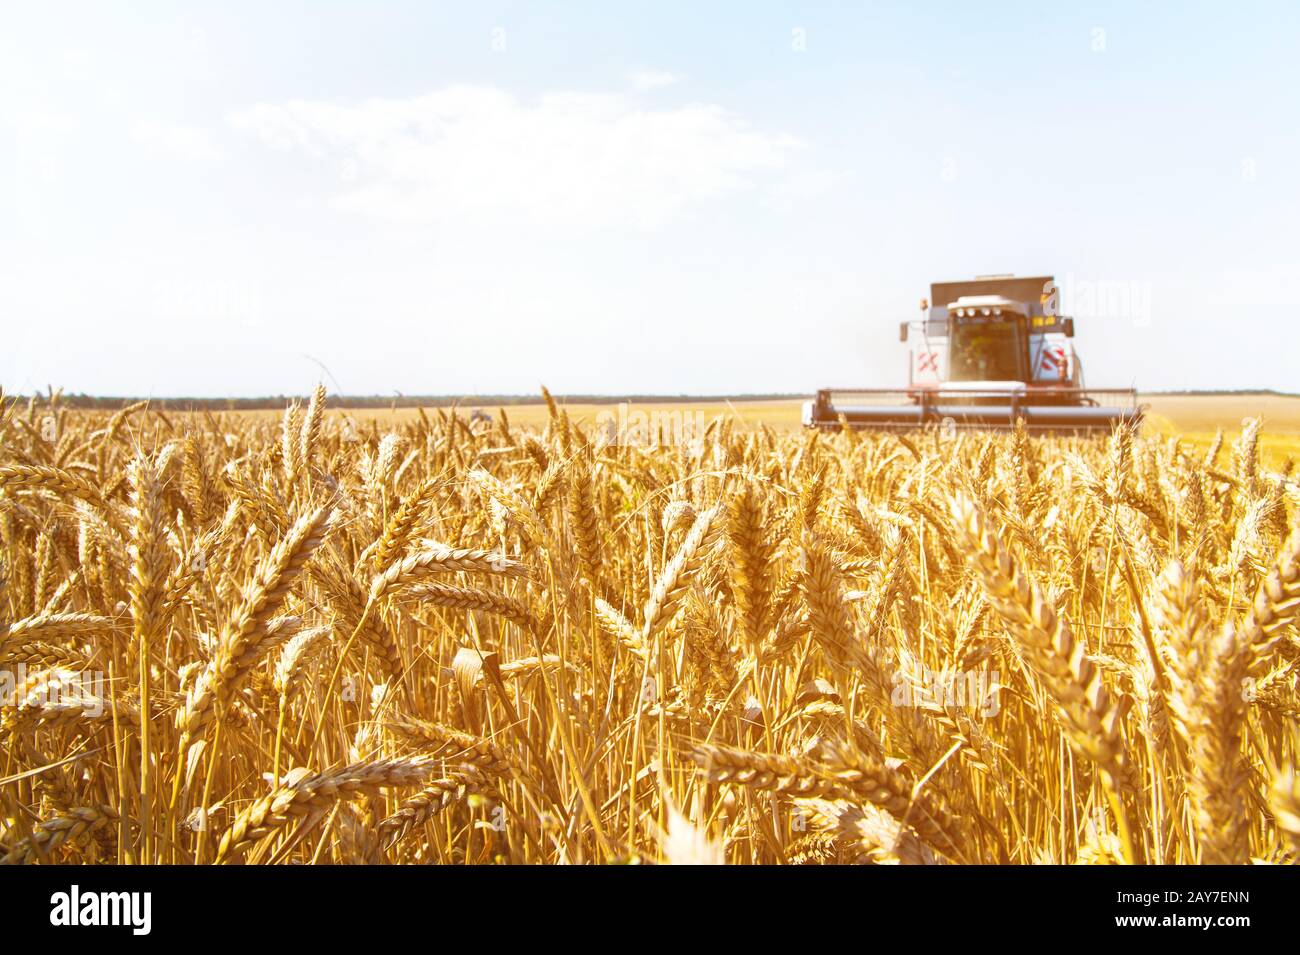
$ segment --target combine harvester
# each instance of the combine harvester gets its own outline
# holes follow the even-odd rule
[[[1057,315],[1057,289],[1051,276],[1019,278],[1009,275],[991,275],[968,281],[932,283],[930,300],[921,300],[922,319],[900,325],[900,341],[913,341],[907,389],[822,389],[803,408],[803,422],[806,427],[900,430],[936,425],[959,428],[1008,429],[1021,418],[1029,429],[1042,432],[1082,434],[1108,432],[1119,423],[1139,423],[1142,413],[1133,389],[1085,389],[1081,364],[1073,349],[1074,319]]]

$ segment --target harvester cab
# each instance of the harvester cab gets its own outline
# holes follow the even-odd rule
[[[909,343],[909,377],[907,389],[822,389],[804,408],[805,426],[906,429],[933,424],[961,428],[1010,428],[1021,418],[1030,429],[1081,433],[1107,431],[1120,422],[1140,420],[1141,412],[1132,389],[1088,389],[1084,387],[1081,363],[1073,350],[1074,320],[1057,314],[1058,291],[1052,276],[1023,278],[1001,274],[960,282],[933,283],[929,300],[921,300],[922,318],[900,324],[900,340]]]

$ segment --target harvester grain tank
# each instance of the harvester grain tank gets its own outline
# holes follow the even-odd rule
[[[1142,413],[1134,389],[1092,389],[1085,387],[1081,362],[1073,349],[1074,319],[1059,315],[1057,286],[1051,276],[1021,277],[994,274],[965,281],[932,283],[928,300],[921,300],[921,318],[900,324],[900,340],[909,343],[909,383],[905,389],[825,388],[803,407],[803,422],[811,428],[910,429],[935,424],[949,427],[991,429],[1014,427],[1017,419],[1033,430],[1074,433],[1106,432],[1118,424],[1139,421]]]

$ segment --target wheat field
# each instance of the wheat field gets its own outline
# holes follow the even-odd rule
[[[278,416],[166,413],[139,404],[111,414],[60,408],[57,398],[0,403],[0,860],[9,863],[866,863],[870,864],[1293,863],[1300,848],[1300,787],[1295,774],[1300,662],[1300,491],[1289,464],[1261,460],[1257,419],[1232,442],[1120,431],[1102,439],[975,434],[790,433],[721,413],[681,443],[630,440],[572,418],[552,401],[536,426],[425,411],[386,427],[329,409],[322,390]]]

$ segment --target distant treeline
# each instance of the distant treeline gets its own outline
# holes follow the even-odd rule
[[[1300,393],[1280,391],[1273,389],[1253,389],[1228,389],[1206,390],[1187,389],[1179,390],[1162,390],[1138,391],[1142,395],[1173,396],[1244,396],[1269,395],[1283,397],[1300,397]]]
[[[158,397],[147,399],[137,397],[63,394],[58,397],[59,404],[71,408],[116,410],[146,399],[152,407],[164,410],[226,411],[282,409],[293,399],[306,399],[309,395],[285,395],[237,398]],[[370,409],[456,406],[478,408],[539,404],[544,400],[539,395],[498,395],[362,396],[328,395],[327,407],[349,409]],[[573,395],[553,395],[558,402],[570,404],[614,404],[625,402],[641,404],[711,401],[795,400],[811,396],[798,394],[672,395]],[[29,396],[5,396],[17,401],[27,401]],[[48,398],[42,393],[36,397],[42,402]]]
[[[306,399],[309,395],[288,395],[216,398],[182,397],[145,398],[126,396],[96,396],[81,394],[59,394],[58,401],[62,406],[113,411],[144,400],[160,410],[230,411],[249,410],[281,410],[293,399]],[[424,407],[450,407],[490,408],[538,404],[543,400],[539,394],[510,395],[414,395],[410,396],[346,395],[328,395],[327,407],[346,409],[390,409]],[[779,401],[811,398],[811,394],[789,393],[752,393],[717,395],[680,394],[676,395],[643,395],[571,394],[554,396],[560,403],[581,404],[724,402]],[[1143,395],[1225,396],[1250,395],[1274,395],[1284,397],[1299,397],[1294,393],[1265,389],[1238,389],[1204,390],[1180,390],[1142,391]],[[7,400],[27,402],[28,395],[3,395]],[[38,401],[44,402],[49,396],[39,393]]]

